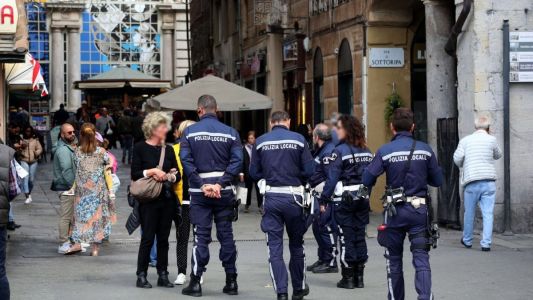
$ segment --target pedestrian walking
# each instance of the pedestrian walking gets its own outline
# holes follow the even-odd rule
[[[96,121],[95,125],[97,130],[103,137],[108,139],[108,140],[112,141],[115,127],[116,124],[113,118],[109,114],[107,108],[103,107],[100,111],[100,116]]]
[[[20,165],[30,174],[23,179],[23,186],[22,190],[26,197],[25,204],[29,204],[33,202],[32,201],[31,193],[33,189],[33,184],[37,170],[38,162],[39,158],[43,151],[42,145],[40,143],[34,131],[33,127],[29,126],[24,129],[18,152],[19,157],[20,161]]]
[[[352,289],[364,287],[364,268],[369,256],[366,241],[366,227],[369,222],[369,195],[368,188],[362,184],[362,176],[364,170],[372,160],[373,156],[367,147],[366,143],[364,126],[357,118],[347,115],[341,115],[338,119],[336,126],[339,143],[335,148],[328,160],[329,165],[325,185],[320,200],[321,213],[327,211],[327,207],[333,205],[334,217],[338,227],[341,252],[342,279],[337,284],[338,288]]]
[[[17,188],[16,175],[13,170],[14,166],[14,161],[15,151],[11,148],[0,143],[0,185],[5,188],[0,189],[0,299],[10,300],[10,288],[6,268],[6,260],[7,256],[6,252],[7,244],[7,227],[9,218],[8,216],[10,208],[10,202],[16,194],[11,194],[12,190]]]
[[[388,299],[405,300],[405,291],[403,273],[403,249],[405,236],[409,236],[415,271],[415,287],[419,300],[426,300],[433,299],[431,288],[432,284],[429,258],[430,240],[430,226],[429,217],[431,200],[428,195],[428,184],[437,187],[441,185],[443,180],[443,175],[433,151],[430,146],[413,138],[413,132],[415,128],[413,113],[409,108],[397,108],[393,114],[390,127],[394,136],[391,142],[379,148],[372,161],[363,174],[363,184],[369,187],[374,185],[381,174],[386,173],[386,208],[384,213],[385,221],[385,228],[381,228],[379,242],[386,250]]]
[[[255,188],[258,207],[261,212],[262,208],[262,202],[263,198],[259,191],[256,181],[252,179],[249,173],[250,164],[252,155],[252,151],[256,140],[255,131],[249,131],[247,134],[246,144],[243,147],[243,167],[242,171],[239,175],[240,177],[240,181],[244,183],[247,190],[247,196],[244,211],[247,214],[252,201],[252,194],[253,190]]]
[[[58,254],[64,254],[70,249],[71,245],[69,238],[69,232],[73,225],[73,216],[75,196],[71,189],[74,185],[76,170],[74,158],[75,156],[76,139],[75,130],[72,125],[66,123],[61,126],[60,133],[60,139],[58,140],[56,150],[54,154],[53,165],[53,174],[54,178],[50,189],[57,192],[60,200],[59,215],[59,240],[60,244],[58,250]]]
[[[189,180],[191,201],[190,212],[190,218],[193,225],[194,243],[192,251],[192,270],[189,285],[182,290],[182,294],[192,296],[202,296],[201,278],[206,269],[209,259],[209,245],[211,241],[211,228],[214,220],[217,231],[217,237],[220,244],[220,258],[226,273],[226,284],[223,288],[223,293],[230,295],[237,295],[238,291],[236,262],[237,254],[233,233],[232,222],[236,217],[236,203],[232,185],[242,168],[242,148],[239,135],[236,130],[220,122],[217,118],[217,104],[215,98],[209,95],[203,95],[198,99],[197,110],[200,121],[184,129],[180,145],[180,156],[184,171]]]
[[[105,150],[97,145],[95,125],[86,122],[81,128],[79,145],[75,151],[75,163],[76,173],[74,187],[75,198],[74,211],[74,224],[70,238],[74,243],[65,254],[73,254],[81,251],[82,247],[81,243],[87,243],[91,244],[91,256],[98,256],[101,242],[109,238],[112,224],[116,222],[116,213],[113,196],[111,198],[111,187],[106,185],[104,172],[110,167],[110,160]]]
[[[133,159],[131,169],[131,176],[132,180],[151,177],[158,181],[163,183],[159,196],[149,201],[140,203],[139,210],[142,234],[139,248],[137,264],[137,279],[136,286],[140,288],[152,288],[146,277],[150,259],[150,251],[157,237],[157,267],[158,279],[157,286],[171,288],[175,286],[168,280],[168,255],[169,245],[168,240],[173,220],[178,212],[178,201],[173,188],[174,183],[180,180],[180,175],[174,151],[171,146],[165,146],[165,139],[169,130],[170,118],[162,112],[154,112],[147,115],[142,124],[142,128],[146,140],[135,144],[133,151]],[[159,162],[163,156],[163,163]]]
[[[132,128],[132,114],[130,109],[125,109],[122,116],[117,123],[117,130],[120,136],[121,141],[122,155],[122,163],[124,164],[126,163],[131,164],[132,158],[133,141]]]
[[[176,238],[177,242],[176,249],[176,253],[178,273],[177,277],[174,283],[178,285],[182,285],[186,283],[189,235],[191,230],[190,213],[190,199],[188,178],[183,174],[180,181],[175,185],[175,192],[181,204],[181,215],[176,215],[174,221],[176,229]],[[173,147],[177,160],[178,168],[181,175],[183,172],[183,166],[179,156],[181,148],[180,139],[181,139],[186,128],[194,124],[194,121],[184,120],[174,129],[174,137],[176,142]]]
[[[495,169],[494,162],[502,157],[502,152],[498,145],[495,137],[490,134],[490,119],[486,116],[481,116],[475,119],[475,127],[476,131],[472,134],[461,139],[454,155],[455,164],[462,169],[462,178],[461,182],[464,187],[464,208],[465,206],[463,236],[461,240],[462,245],[467,248],[471,248],[473,240],[473,232],[476,204],[480,206],[483,219],[483,230],[481,242],[480,241],[482,251],[488,252],[491,248],[493,223],[493,217],[496,193],[496,184],[497,174]]]
[[[318,249],[317,253],[318,259],[315,263],[307,267],[307,271],[315,273],[338,273],[337,254],[338,254],[337,245],[338,238],[337,227],[334,216],[333,205],[327,205],[325,211],[314,215],[312,226],[313,234],[318,245]],[[316,125],[313,134],[313,141],[317,149],[315,159],[315,171],[309,180],[309,183],[314,192],[317,199],[320,199],[328,174],[328,170],[331,164],[330,163],[335,156],[332,156],[335,146],[332,141],[331,130],[327,125],[321,123]]]
[[[307,230],[307,217],[304,213],[303,200],[304,186],[307,180],[314,172],[315,164],[306,140],[303,136],[290,130],[290,118],[287,112],[281,111],[272,112],[270,123],[272,131],[259,137],[252,153],[252,161],[249,172],[254,180],[264,179],[266,184],[265,193],[264,213],[261,223],[261,230],[266,233],[269,252],[269,259],[272,281],[278,300],[288,299],[288,278],[287,269],[283,257],[283,244],[284,228],[286,227],[289,240],[289,246],[291,257],[289,267],[293,289],[292,300],[300,300],[310,293],[305,277],[305,270],[304,235]]]

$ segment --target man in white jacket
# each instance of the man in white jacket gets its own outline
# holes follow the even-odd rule
[[[490,251],[493,225],[493,218],[496,190],[495,182],[497,178],[494,162],[502,157],[502,153],[494,136],[490,135],[490,119],[485,116],[481,116],[475,119],[476,131],[472,134],[461,139],[457,148],[454,154],[454,160],[456,165],[463,169],[463,177],[462,182],[464,186],[464,208],[465,206],[463,236],[460,242],[467,248],[471,248],[473,239],[473,230],[476,207],[477,202],[481,209],[483,220],[483,234],[481,242],[481,247],[482,251]]]

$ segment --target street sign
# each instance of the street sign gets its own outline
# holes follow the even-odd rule
[[[18,19],[18,11],[16,3],[16,0],[2,0],[0,3],[0,33],[5,34],[14,34],[16,31]]]
[[[399,68],[403,67],[405,63],[404,52],[404,48],[370,48],[370,55],[369,66],[375,68]]]
[[[533,32],[510,32],[509,39],[510,72],[509,81],[512,82],[533,82]]]

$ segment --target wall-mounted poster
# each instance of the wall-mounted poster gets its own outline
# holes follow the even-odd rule
[[[510,82],[533,82],[533,32],[510,32]]]

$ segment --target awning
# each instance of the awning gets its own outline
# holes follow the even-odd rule
[[[215,76],[208,75],[200,79],[195,80],[185,85],[154,97],[153,100],[159,102],[161,109],[184,110],[196,110],[198,98],[205,94],[213,96],[217,101],[219,111],[243,111],[268,109],[272,108],[272,99],[261,94]]]
[[[163,88],[167,89],[171,89],[171,81],[167,80],[161,80],[157,78],[132,69],[127,67],[118,66],[104,73],[92,77],[86,80],[73,82],[76,89],[117,89],[126,87],[139,88],[150,88],[159,89]]]
[[[6,81],[10,88],[15,89],[32,89],[32,79],[33,67],[31,63],[27,62],[22,62],[24,63],[5,64],[5,71]],[[38,85],[45,84],[41,76],[40,78],[37,78]]]

